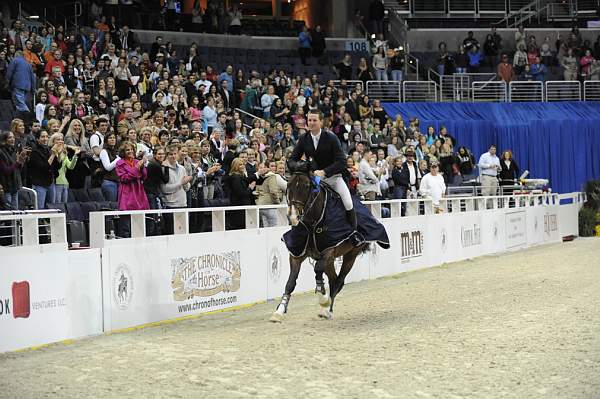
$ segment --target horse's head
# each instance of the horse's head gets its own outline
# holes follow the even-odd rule
[[[288,183],[286,192],[288,207],[288,217],[292,226],[296,226],[302,219],[309,206],[309,203],[312,197],[312,193],[314,188],[314,184],[310,177],[308,163],[303,161],[297,162],[290,161],[288,164],[288,170],[292,171],[292,176]]]

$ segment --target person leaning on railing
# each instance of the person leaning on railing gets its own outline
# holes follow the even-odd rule
[[[422,178],[419,190],[420,195],[425,198],[431,199],[433,203],[435,213],[441,213],[443,210],[440,205],[440,201],[443,197],[446,190],[446,185],[443,178],[439,173],[439,165],[437,161],[432,161],[430,167],[430,172]]]

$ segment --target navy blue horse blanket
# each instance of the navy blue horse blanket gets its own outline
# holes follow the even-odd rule
[[[326,250],[340,245],[352,235],[352,229],[346,218],[346,212],[340,197],[334,192],[321,186],[322,190],[326,191],[325,209],[319,221],[313,226],[308,226],[301,222],[283,235],[283,240],[292,256],[299,257],[305,255],[310,239],[321,254]],[[357,217],[357,228],[367,242],[375,242],[381,247],[386,249],[390,247],[388,235],[385,228],[357,198],[353,196],[353,202]]]

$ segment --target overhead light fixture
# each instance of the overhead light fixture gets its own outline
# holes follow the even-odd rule
[[[376,37],[375,33],[374,35],[373,33],[371,36],[371,39],[375,39]]]
[[[32,15],[27,18],[29,19],[38,19],[40,18],[39,15]]]

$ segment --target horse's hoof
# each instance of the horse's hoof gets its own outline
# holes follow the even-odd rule
[[[283,315],[277,312],[274,312],[271,316],[269,320],[270,322],[277,323],[281,323],[283,320]]]
[[[324,308],[321,308],[318,314],[319,318],[330,320],[333,318],[333,314],[328,308],[322,307]]]
[[[331,299],[329,295],[324,295],[320,294],[318,297],[319,305],[322,307],[329,307],[331,304]]]

